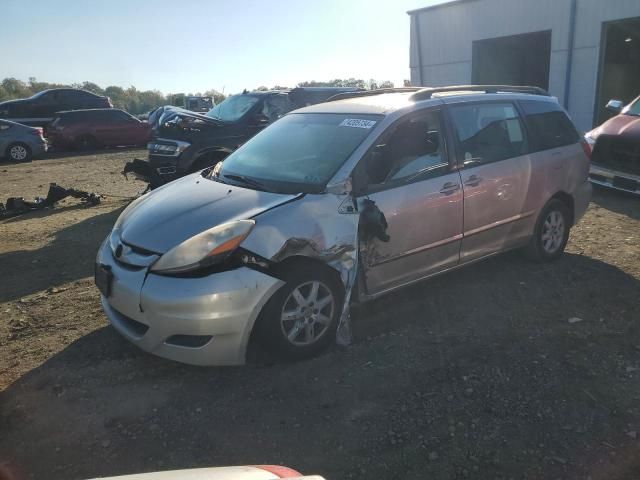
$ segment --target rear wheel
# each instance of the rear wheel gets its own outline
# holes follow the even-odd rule
[[[7,159],[13,162],[29,162],[32,158],[32,154],[31,150],[27,144],[21,143],[13,143],[8,146],[5,152],[5,155]]]
[[[288,282],[269,301],[262,311],[257,327],[257,340],[264,344],[273,354],[290,359],[302,359],[315,356],[327,347],[335,337],[339,317],[343,307],[342,302],[343,295],[341,287],[331,274],[323,270],[311,271],[307,268],[292,268],[284,275]]]
[[[85,151],[92,150],[96,149],[99,145],[97,141],[94,136],[88,135],[84,135],[75,140],[75,146],[78,150]]]
[[[566,204],[561,201],[556,199],[551,199],[547,204],[538,218],[534,232],[529,244],[525,251],[528,257],[533,260],[539,262],[548,262],[558,259],[563,253],[567,243],[571,226],[569,209]]]

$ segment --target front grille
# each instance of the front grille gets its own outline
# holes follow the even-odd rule
[[[613,136],[601,135],[598,139],[594,148],[592,159],[594,163],[599,164],[616,171],[636,175],[640,175],[640,141],[634,141]]]

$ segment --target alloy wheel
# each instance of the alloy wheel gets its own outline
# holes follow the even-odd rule
[[[288,296],[282,309],[280,320],[282,331],[290,343],[297,346],[306,346],[316,343],[327,331],[332,321],[336,302],[330,289],[323,283],[319,281],[311,281],[298,285]]]
[[[552,254],[556,253],[563,243],[565,232],[565,225],[564,218],[561,212],[557,210],[553,210],[548,213],[543,224],[541,238],[543,250],[548,254]]]
[[[22,161],[26,159],[28,154],[28,153],[25,147],[21,145],[15,145],[11,147],[10,152],[10,156],[12,160],[18,161]]]

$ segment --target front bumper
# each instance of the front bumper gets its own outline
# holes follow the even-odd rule
[[[640,194],[640,176],[611,169],[592,163],[590,169],[589,176],[589,180],[594,184],[618,190],[636,194]]]
[[[193,149],[190,143],[182,141],[162,138],[156,138],[147,144],[148,154],[148,159],[150,166],[153,171],[153,177],[149,180],[153,187],[160,186],[183,176],[187,173],[192,162]],[[166,145],[175,147],[177,151],[171,152],[160,151],[159,146]]]
[[[142,349],[158,356],[185,363],[197,365],[243,365],[250,333],[261,309],[275,291],[283,285],[282,281],[260,272],[244,267],[199,278],[181,278],[164,276],[148,273],[147,269],[122,265],[113,258],[108,242],[104,242],[99,252],[97,262],[110,267],[113,274],[111,295],[107,298],[102,294],[102,306],[113,327],[127,339]]]

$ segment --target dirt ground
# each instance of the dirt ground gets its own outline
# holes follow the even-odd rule
[[[347,348],[334,347],[320,358],[293,364],[256,364],[235,368],[197,368],[156,358],[135,349],[106,324],[91,277],[96,250],[128,199],[142,189],[141,182],[125,180],[119,173],[125,160],[144,157],[144,151],[129,150],[51,159],[20,165],[0,165],[0,201],[9,196],[45,196],[48,182],[109,194],[100,206],[87,208],[70,199],[54,210],[34,213],[0,222],[0,438],[0,460],[9,461],[28,478],[69,480],[138,472],[220,465],[282,463],[306,473],[320,473],[328,479],[451,479],[455,478],[640,479],[640,199],[598,190],[586,216],[572,232],[567,254],[551,266],[530,264],[515,251],[420,284],[359,309],[354,315],[355,343]]]

